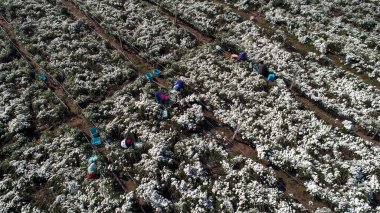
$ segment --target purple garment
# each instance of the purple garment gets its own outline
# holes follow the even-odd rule
[[[177,80],[173,88],[178,91],[182,89],[184,86],[185,82],[181,80]]]
[[[243,52],[239,53],[239,59],[237,60],[242,61],[247,59],[247,54],[244,50]]]

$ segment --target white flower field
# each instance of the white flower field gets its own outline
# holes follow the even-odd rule
[[[380,6],[379,1],[259,0],[1,0],[0,8],[0,212],[256,212],[380,212]]]

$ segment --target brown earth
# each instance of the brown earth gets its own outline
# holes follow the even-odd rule
[[[138,64],[135,67],[140,74],[145,74],[151,65],[136,54],[133,50],[117,41],[117,39],[109,34],[93,19],[81,10],[72,2],[68,0],[60,0],[71,12],[76,18],[83,18],[94,30],[99,36],[108,42],[117,50],[129,61],[133,64]],[[318,207],[323,207],[327,205],[315,200],[313,206],[309,206],[308,202],[313,200],[310,194],[307,193],[301,181],[287,174],[281,170],[275,170],[276,176],[284,180],[286,188],[285,192],[293,194],[293,197],[305,206],[308,210],[314,210]],[[251,158],[260,163],[268,167],[268,163],[261,159],[258,159],[256,150],[240,139],[236,139],[233,144],[229,149],[231,152],[238,153],[246,157]],[[174,17],[170,12],[163,10],[163,12],[169,19],[173,20],[181,27],[182,27],[192,34],[200,43],[205,44],[211,43],[215,40],[204,35],[187,23],[178,18]],[[306,108],[315,112],[317,116],[324,120],[328,123],[336,125],[336,120],[331,117],[329,113],[321,109],[309,100],[298,95],[294,95]],[[73,124],[83,129],[88,129],[89,125],[86,125],[86,122],[80,122],[85,119],[81,116],[80,109],[76,108],[75,104],[69,102],[68,107],[73,113],[78,115],[77,119]],[[116,178],[125,191],[133,190],[137,187],[132,181],[126,182],[117,178]],[[55,81],[49,82],[49,85],[56,89],[52,91],[61,96],[65,96],[64,90],[59,90],[59,87],[55,83]],[[156,79],[158,84],[169,89],[171,84],[163,79]],[[205,117],[211,117],[215,122],[220,123],[215,117],[212,112],[205,112]],[[229,128],[217,129],[227,134],[233,135],[233,131]],[[39,67],[30,57],[26,57],[33,66]],[[28,54],[24,47],[24,51],[25,57]],[[17,46],[19,46],[23,48],[22,44]],[[231,55],[228,52],[226,56]],[[0,25],[4,28],[3,24]]]
[[[74,127],[81,129],[87,137],[91,137],[89,130],[89,128],[95,126],[90,122],[83,116],[81,108],[76,104],[74,100],[69,97],[64,89],[55,78],[54,78],[35,61],[32,56],[21,42],[17,38],[16,34],[12,29],[10,24],[6,20],[4,17],[0,16],[0,27],[4,30],[8,37],[10,39],[14,46],[19,52],[35,69],[35,73],[37,74],[42,71],[47,74],[48,80],[45,82],[47,87],[64,103],[68,110],[73,116],[73,117],[69,123]],[[105,159],[107,158],[100,149],[94,146],[89,143],[93,150],[102,154]],[[114,177],[124,190],[127,192],[125,187],[117,176],[113,174]]]

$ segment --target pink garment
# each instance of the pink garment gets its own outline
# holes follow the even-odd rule
[[[92,174],[88,173],[86,174],[86,178],[89,179],[95,179],[99,176],[96,174],[96,172]]]
[[[233,54],[231,55],[231,59],[238,60],[239,59],[239,55]]]
[[[166,93],[162,93],[161,95],[161,99],[164,101],[169,101],[169,95]]]
[[[126,144],[128,145],[126,146],[131,146],[132,144],[132,139],[128,138]]]

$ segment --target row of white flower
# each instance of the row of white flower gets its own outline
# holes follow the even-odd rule
[[[370,86],[356,77],[338,68],[330,66],[323,66],[317,61],[321,58],[311,53],[308,57],[304,58],[297,54],[288,52],[283,48],[283,44],[260,33],[260,29],[253,25],[247,28],[248,21],[237,25],[232,31],[237,36],[231,36],[224,39],[231,43],[238,44],[247,51],[250,57],[256,61],[262,60],[277,67],[273,70],[283,74],[288,80],[293,80],[295,74],[297,84],[301,90],[311,99],[321,104],[330,111],[343,117],[351,119],[374,133],[380,128],[380,95],[380,91],[373,86]]]
[[[380,81],[380,63],[378,59],[380,56],[380,46],[378,42],[380,39],[380,11],[377,1],[369,1],[365,2],[345,0],[339,1],[329,1],[297,0],[293,1],[281,0],[272,0],[266,3],[254,0],[252,0],[240,8],[246,9],[249,5],[263,10],[267,20],[275,24],[282,25],[293,34],[303,43],[308,43],[313,45],[321,54],[332,53],[344,56],[346,64],[349,64],[359,72],[367,72],[369,76]]]
[[[160,110],[154,99],[153,94],[158,88],[150,83],[145,84],[143,79],[139,78],[109,99],[100,104],[90,104],[85,112],[94,120],[98,121],[101,127],[111,133],[118,132],[118,136],[126,134],[128,129],[138,131],[139,138],[150,147],[147,154],[143,154],[140,162],[135,165],[132,175],[139,184],[137,192],[158,211],[167,211],[174,209],[181,211],[195,210],[201,212],[213,210],[238,211],[242,212],[255,209],[266,208],[274,210],[279,209],[296,210],[304,209],[301,205],[285,197],[277,188],[277,181],[272,171],[248,159],[239,156],[233,157],[224,150],[214,139],[206,137],[201,132],[194,134],[185,132],[202,128],[203,113],[199,112],[200,106],[194,103],[199,101],[197,97],[193,95],[180,99],[174,107],[170,109],[171,119],[167,121],[161,121],[156,118]],[[123,155],[124,151],[118,148],[117,139],[112,147],[111,156],[116,159],[118,155]],[[218,169],[222,172],[213,180],[209,163],[218,165]],[[128,162],[120,158],[115,164],[127,166]],[[234,170],[233,166],[239,162],[244,166],[239,170]],[[220,207],[215,203],[223,203]],[[140,94],[135,97],[130,94]]]
[[[297,170],[297,175],[301,177],[312,194],[332,204],[336,210],[350,209],[356,211],[363,210],[367,211],[371,209],[367,197],[371,192],[376,193],[379,189],[377,178],[379,167],[378,161],[380,157],[378,153],[379,148],[373,146],[368,142],[336,129],[319,120],[313,113],[304,109],[292,96],[281,79],[276,80],[276,86],[267,86],[264,80],[260,79],[258,75],[248,69],[244,61],[238,64],[221,56],[214,56],[206,47],[198,52],[193,52],[183,58],[181,65],[188,68],[178,75],[184,76],[185,81],[194,88],[205,92],[199,96],[214,108],[217,116],[224,122],[235,128],[240,127],[240,132],[245,139],[256,145],[260,156],[287,170]],[[360,173],[364,174],[362,178],[357,178]],[[317,185],[319,190],[314,190]]]
[[[244,50],[248,52],[250,58],[257,62],[262,60],[276,67],[273,71],[278,71],[291,80],[297,74],[297,83],[302,91],[305,94],[314,101],[319,103],[332,112],[344,118],[346,118],[358,123],[374,135],[380,127],[379,121],[380,119],[380,101],[379,90],[374,87],[369,85],[353,75],[333,65],[321,65],[320,61],[327,59],[323,51],[321,56],[311,53],[305,58],[296,53],[290,52],[284,49],[284,32],[277,30],[275,35],[269,37],[251,21],[247,21],[238,23],[235,21],[241,19],[236,13],[237,18],[233,20],[229,19],[225,19],[225,25],[229,32],[214,35],[230,46],[240,47],[242,52]],[[209,2],[190,1],[189,3],[180,3],[177,8],[175,1],[165,1],[160,3],[172,12],[177,9],[180,17],[183,18],[202,32],[204,28],[203,25],[190,18],[186,18],[190,11],[196,13],[196,17],[206,18],[215,14],[199,8],[201,4],[205,8],[220,8],[220,4]],[[259,3],[253,0],[252,4]],[[212,28],[215,30],[219,28]]]
[[[126,1],[124,4],[120,1],[104,0],[99,1],[91,0],[87,0],[85,1],[76,1],[77,6],[78,5],[89,14],[99,20],[102,27],[106,28],[112,34],[116,37],[121,39],[136,47],[141,51],[139,54],[152,60],[153,58],[158,60],[161,62],[168,62],[178,60],[178,57],[187,49],[195,47],[196,42],[191,36],[190,34],[183,29],[175,27],[174,22],[168,19],[155,7],[144,6],[144,3],[140,1]]]
[[[223,7],[222,5],[213,3],[212,1],[201,1],[195,0],[183,1],[179,2],[170,0],[149,0],[155,3],[172,12],[172,14],[176,14],[181,18],[192,25],[197,27],[201,31],[206,34],[210,35],[214,35],[221,32],[226,32],[242,19],[240,16],[227,7]]]
[[[115,135],[110,155],[115,159],[110,169],[120,170],[124,168],[134,176],[139,184],[138,193],[156,209],[165,211],[174,208],[180,210],[194,209],[198,211],[219,210],[247,211],[256,208],[282,209],[287,212],[289,208],[300,209],[299,205],[285,199],[275,186],[275,178],[270,171],[251,161],[245,159],[245,165],[239,172],[231,169],[237,161],[243,161],[238,157],[232,158],[212,140],[193,136],[186,136],[185,132],[202,128],[202,117],[199,104],[191,103],[201,97],[216,110],[216,114],[221,120],[235,128],[239,125],[242,136],[257,146],[260,156],[269,159],[276,164],[287,169],[297,169],[298,174],[307,182],[307,186],[311,193],[333,204],[339,210],[370,211],[369,203],[365,200],[368,192],[377,192],[379,188],[377,182],[379,151],[359,139],[333,129],[319,120],[310,112],[302,110],[279,79],[276,87],[267,87],[265,82],[250,72],[244,64],[235,64],[221,57],[214,57],[206,48],[200,51],[192,51],[182,58],[183,72],[179,73],[169,70],[173,79],[181,78],[196,91],[204,94],[185,98],[173,109],[171,121],[164,122],[156,119],[159,109],[152,95],[157,88],[146,83],[142,77],[127,86],[113,97],[100,104],[91,104],[86,110],[86,114],[102,128]],[[130,211],[132,194],[126,197],[128,202],[122,201],[123,197],[111,198],[112,190],[109,179],[96,181],[88,186],[81,183],[82,174],[76,173],[74,182],[67,183],[71,188],[80,185],[80,192],[70,195],[63,193],[55,198],[54,205],[67,210],[89,209],[89,211]],[[150,148],[133,170],[125,157],[126,151],[119,149],[117,139],[127,132],[127,129],[137,129],[141,138]],[[228,176],[220,175],[218,180],[214,181],[209,177],[208,164],[204,162],[207,156],[215,156],[210,164],[217,164]],[[22,175],[38,167],[31,165],[30,170],[24,170],[26,164],[20,159],[12,163]],[[269,180],[263,184],[259,178],[247,178],[247,174],[255,173],[260,177]],[[66,135],[53,143],[59,145],[61,141],[73,141],[70,135]],[[16,202],[20,194],[14,193],[8,196]],[[47,2],[42,2],[46,11],[51,12]],[[167,191],[180,194],[169,198]],[[94,80],[84,75],[82,82]],[[59,167],[63,162],[56,162],[52,168]],[[66,36],[65,30],[54,32]],[[209,186],[203,186],[199,182],[210,183]],[[176,130],[175,124],[179,124],[181,131]],[[56,63],[62,63],[63,58],[59,58]],[[58,149],[49,146],[47,150]],[[98,47],[99,43],[94,42],[94,47]],[[46,177],[42,174],[35,177]],[[218,207],[215,203],[223,203]],[[92,43],[89,39],[85,44]],[[241,201],[234,204],[233,200]],[[207,4],[198,4],[202,7]]]
[[[203,85],[195,84],[195,80],[197,83],[201,82],[206,85],[208,85],[211,87],[206,89],[210,89],[212,92],[215,91],[215,87],[214,89],[213,86],[214,82],[208,82],[203,79],[195,78],[196,77],[187,79],[190,83],[194,83],[195,85],[193,85],[195,89],[201,91],[203,86]],[[218,100],[219,102],[215,105],[224,106],[229,106],[227,105],[234,101],[232,101]],[[225,92],[225,88],[217,88],[218,92],[224,94]],[[215,74],[215,76],[208,76],[206,77],[216,78],[220,78],[220,76],[219,74]],[[197,63],[197,61],[190,61],[192,62],[187,65],[189,66],[195,66],[193,65]],[[261,47],[264,46],[266,41],[262,41],[263,45],[261,45]],[[249,132],[246,134],[253,135],[252,132]],[[209,66],[212,64],[208,64],[209,69],[211,69],[213,68]],[[269,45],[266,46],[274,48],[272,47],[274,46]],[[231,117],[231,114],[229,113],[228,112],[228,116]],[[354,139],[349,139],[352,140],[356,140],[356,138],[352,138]],[[210,75],[210,72],[208,72],[208,75]],[[215,101],[215,98],[211,99]],[[228,94],[226,94],[224,95],[228,96]],[[333,137],[334,139],[335,135],[333,135]],[[206,53],[204,54],[209,54],[207,53]],[[282,62],[281,60],[280,63]]]
[[[0,35],[0,83],[0,141],[5,144],[12,142],[28,141],[33,138],[27,138],[34,135],[30,133],[58,124],[66,114],[64,105],[60,103],[58,99],[48,90],[41,81],[33,79],[33,71],[28,64],[26,60],[20,58],[5,34],[1,30]],[[50,125],[46,125],[49,120]]]
[[[56,131],[47,131],[42,135],[39,143],[26,143],[23,140],[23,146],[19,146],[17,150],[13,150],[6,160],[1,163],[2,168],[13,168],[6,170],[2,170],[2,174],[3,178],[0,182],[0,212],[72,212],[77,211],[84,212],[88,211],[95,212],[113,212],[138,211],[134,206],[136,201],[133,193],[123,194],[113,188],[114,181],[109,174],[95,181],[84,181],[84,177],[86,173],[86,158],[92,154],[86,148],[86,140],[82,138],[83,134],[68,126],[64,125],[59,127]]]
[[[4,4],[8,9],[5,14],[15,31],[18,37],[30,52],[34,55],[34,59],[44,68],[55,77],[59,80],[76,101],[81,105],[85,105],[105,95],[107,91],[126,80],[134,77],[135,73],[131,68],[131,64],[123,59],[123,57],[115,51],[109,49],[105,42],[100,41],[95,33],[81,20],[77,21],[64,12],[63,6],[52,4],[42,0],[36,1],[20,1],[5,1]],[[17,7],[17,15],[13,16],[11,10],[12,7]]]
[[[176,208],[183,209],[193,208],[198,210],[225,209],[233,208],[231,202],[236,202],[236,210],[241,210],[267,207],[271,209],[298,209],[302,207],[284,198],[283,194],[276,189],[274,178],[269,172],[263,172],[258,165],[247,162],[245,166],[258,168],[256,179],[247,179],[243,172],[235,178],[242,177],[259,191],[266,192],[255,196],[257,200],[253,205],[250,201],[251,197],[244,198],[244,193],[234,192],[232,187],[229,191],[235,201],[219,196],[217,200],[223,200],[223,206],[218,207],[211,197],[216,196],[209,193],[211,188],[201,188],[195,191],[181,189],[175,183],[186,182],[188,178],[182,177],[182,173],[188,174],[189,169],[196,165],[205,167],[201,162],[181,162],[182,172],[178,172],[176,181],[173,185],[183,199],[176,202],[164,198],[162,194],[164,189],[162,185],[163,181],[158,182],[158,175],[153,175],[146,180],[147,174],[152,174],[159,169],[158,161],[169,165],[177,156],[171,156],[171,147],[166,143],[173,134],[181,135],[181,132],[165,130],[165,123],[155,121],[155,117],[158,112],[158,105],[154,103],[151,93],[157,89],[145,84],[144,78],[139,78],[134,82],[127,85],[121,93],[117,93],[114,99],[107,99],[105,103],[99,104],[100,109],[106,109],[100,112],[100,116],[96,116],[96,104],[88,106],[88,117],[104,130],[114,131],[116,137],[122,137],[126,132],[128,128],[138,129],[140,137],[148,146],[152,146],[140,162],[134,178],[140,183],[138,191],[151,205],[158,209]],[[42,145],[32,144],[22,147],[10,157],[8,165],[15,169],[14,173],[5,174],[6,178],[1,183],[3,190],[1,195],[2,211],[28,211],[39,212],[39,207],[23,202],[29,196],[24,190],[30,187],[30,191],[38,189],[34,184],[42,184],[46,186],[48,191],[53,191],[54,200],[49,207],[48,211],[89,211],[94,212],[133,211],[133,195],[122,196],[117,194],[113,188],[111,179],[107,177],[90,183],[83,181],[85,165],[79,166],[87,157],[84,152],[83,141],[78,133],[66,127],[57,129],[57,134],[47,132],[41,139]],[[189,97],[187,101],[182,98],[180,106],[184,110],[173,110],[172,115],[173,122],[178,123],[184,131],[199,129],[202,121],[199,105],[191,103],[194,97]],[[120,149],[118,139],[113,139],[111,147],[110,158],[115,159],[109,169],[121,170],[125,168],[129,174],[135,171],[129,168],[129,162],[124,159],[126,151]],[[223,150],[212,141],[208,142],[193,136],[185,140],[190,144],[197,144],[200,140],[216,149],[215,153],[222,152],[226,162],[222,168],[232,168],[235,161],[230,161]],[[57,8],[44,2],[43,6],[45,13],[53,13]],[[205,179],[209,183],[213,183],[207,173],[203,172],[195,175]],[[81,81],[86,82],[94,80],[92,76],[80,75]],[[162,176],[169,178],[172,171],[167,169],[162,171]],[[135,94],[134,89],[139,94],[141,88],[146,88],[135,100],[131,94]],[[54,33],[67,37],[64,28]],[[219,183],[223,186],[228,185],[230,181],[221,179]],[[25,6],[31,10],[22,14],[29,14],[34,11],[26,1]],[[190,182],[186,184],[190,187],[197,188],[199,184]],[[22,40],[28,44],[30,42],[26,36],[22,36]],[[251,189],[240,185],[239,187],[252,193]],[[258,179],[268,179],[269,182],[261,183]],[[216,194],[220,194],[218,187],[212,191]],[[62,61],[57,59],[54,63],[63,65]],[[62,40],[63,45],[69,45],[67,40]],[[154,163],[152,167],[145,167],[145,164]],[[156,188],[151,187],[153,182],[158,183]],[[42,59],[38,59],[41,64],[47,63]],[[82,48],[79,54],[87,54]],[[36,179],[47,183],[35,183]],[[33,36],[38,39],[40,31]],[[113,107],[107,108],[107,101]],[[122,132],[115,133],[114,129],[118,129]],[[78,67],[84,62],[76,62]],[[11,23],[17,23],[17,17]],[[225,169],[227,174],[234,174]],[[48,27],[44,21],[43,27]],[[176,151],[178,156],[182,151]],[[192,199],[190,201],[185,199],[187,197]],[[90,43],[94,47],[98,45]],[[192,156],[196,153],[188,153]],[[186,160],[189,156],[183,156]],[[150,190],[144,190],[147,186]],[[237,204],[241,197],[242,201]],[[115,65],[111,60],[109,63]],[[267,200],[266,196],[272,198]]]

